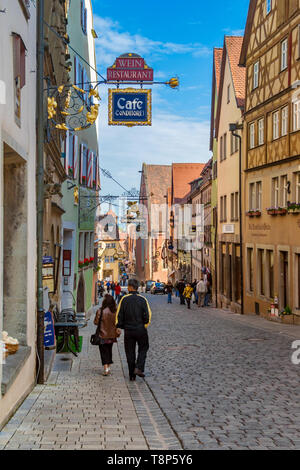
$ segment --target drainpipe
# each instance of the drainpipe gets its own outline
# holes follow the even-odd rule
[[[230,124],[229,128],[233,135],[239,139],[239,218],[240,240],[240,261],[241,283],[241,314],[244,315],[244,286],[243,265],[243,242],[242,219],[242,137],[235,132],[238,130],[242,130],[244,125]]]
[[[37,150],[36,175],[37,219],[37,353],[38,357],[37,372],[37,380],[38,384],[44,384],[44,319],[43,296],[42,270],[43,262],[43,228],[44,206],[44,90],[44,0],[37,1],[37,106],[36,110]]]

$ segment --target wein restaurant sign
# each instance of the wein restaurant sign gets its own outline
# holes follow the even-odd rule
[[[111,83],[120,82],[153,82],[154,77],[154,73],[153,69],[148,67],[144,59],[140,56],[136,54],[131,53],[125,54],[117,58],[113,66],[107,69],[107,82]]]
[[[132,88],[128,88],[126,89],[109,89],[109,96],[108,110],[109,114],[109,125],[125,125],[129,127],[140,125],[141,126],[151,126],[152,114],[151,90],[140,90]]]

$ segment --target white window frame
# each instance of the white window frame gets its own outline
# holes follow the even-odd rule
[[[281,134],[282,136],[286,136],[288,133],[289,112],[289,108],[288,106],[284,106],[286,107],[282,108],[281,117],[282,118],[281,125]]]
[[[262,183],[263,182],[260,181],[256,182],[256,208],[254,209],[261,210],[262,208]]]
[[[255,123],[251,123],[250,126],[249,133],[250,131],[250,149],[254,149],[255,147]]]
[[[298,204],[300,204],[300,172],[297,172],[295,175],[295,183],[296,193],[295,191],[296,201],[294,201]]]
[[[288,66],[288,40],[286,37],[281,43],[281,71],[286,70]]]
[[[258,121],[258,143],[259,145],[263,145],[264,143],[264,118],[263,118]]]
[[[272,204],[274,207],[278,207],[279,205],[279,177],[273,177],[272,180]]]
[[[279,111],[277,111],[273,113],[273,140],[275,140],[279,139],[280,135],[279,130]]]
[[[280,179],[280,206],[283,207],[287,207],[288,193],[288,176],[286,175],[282,175]]]
[[[296,131],[300,130],[300,99],[299,99],[293,103],[293,130]]]
[[[259,85],[259,61],[257,61],[253,66],[253,90],[255,90]]]
[[[257,209],[254,207],[255,195],[255,183],[250,183],[249,186],[249,211]]]

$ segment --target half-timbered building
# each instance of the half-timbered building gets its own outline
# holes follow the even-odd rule
[[[294,314],[300,314],[300,81],[300,0],[251,0],[240,61],[240,65],[246,67],[246,98],[244,119],[244,190],[243,195],[246,214],[244,225],[245,313],[253,313],[266,315],[274,299],[278,299],[280,311],[290,306]],[[298,319],[294,316],[294,323]]]

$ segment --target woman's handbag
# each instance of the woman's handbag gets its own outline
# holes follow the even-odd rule
[[[91,345],[94,345],[99,346],[105,344],[105,340],[101,338],[100,333],[100,329],[103,313],[103,311],[102,310],[99,321],[95,334],[91,335],[90,341]]]

